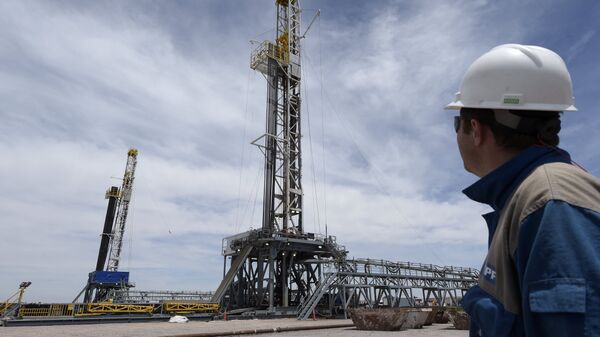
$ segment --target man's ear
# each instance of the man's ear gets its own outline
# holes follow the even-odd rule
[[[476,119],[472,119],[470,120],[471,126],[471,131],[472,129],[471,135],[473,139],[473,143],[475,146],[479,146],[483,144],[485,135],[484,125],[478,120]]]

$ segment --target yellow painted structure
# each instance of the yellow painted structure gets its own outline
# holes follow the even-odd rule
[[[146,313],[151,314],[154,310],[154,305],[123,304],[107,303],[90,303],[86,304],[85,313],[100,314],[107,314],[130,313]]]
[[[33,304],[28,305],[23,305],[19,308],[18,317],[52,317],[71,316],[79,314],[83,312],[84,308],[82,304],[77,305],[75,304],[47,304],[43,305]]]
[[[112,314],[134,313],[143,314],[157,314],[161,313],[172,314],[213,313],[218,313],[220,308],[218,303],[208,303],[197,301],[164,301],[159,304],[128,304],[107,302],[95,303],[41,304],[27,304],[21,305],[18,311],[18,317],[61,317],[74,316],[78,317],[85,316],[96,316]],[[0,310],[6,309],[6,303],[0,303]]]
[[[163,308],[163,312],[168,313],[182,314],[197,313],[218,313],[219,309],[219,304],[215,303],[208,303],[193,301],[162,301]]]

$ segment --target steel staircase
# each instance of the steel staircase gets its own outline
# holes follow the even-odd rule
[[[220,303],[223,296],[231,284],[235,276],[241,267],[252,250],[253,246],[247,245],[249,246],[244,247],[240,254],[236,257],[234,259],[226,275],[223,279],[217,290],[215,292],[212,298],[211,302]]]
[[[324,294],[328,292],[330,286],[334,283],[337,278],[337,272],[327,273],[319,285],[312,293],[300,306],[298,312],[298,320],[304,320],[308,319],[310,315],[316,307],[319,302]]]

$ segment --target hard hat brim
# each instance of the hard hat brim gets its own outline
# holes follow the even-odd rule
[[[514,110],[525,110],[548,111],[552,111],[559,112],[563,111],[570,112],[578,111],[578,109],[573,105],[568,106],[564,105],[535,104],[526,104],[518,106],[512,106],[500,104],[495,104],[491,102],[489,104],[469,105],[465,105],[462,101],[458,100],[459,101],[453,101],[446,105],[444,109],[447,110],[458,110],[462,108],[472,108],[491,109]]]
[[[464,104],[460,101],[453,101],[446,105],[444,109],[447,110],[458,110],[464,107]]]

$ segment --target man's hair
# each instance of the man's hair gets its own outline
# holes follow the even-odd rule
[[[536,144],[543,145],[557,146],[559,144],[560,118],[559,112],[519,110],[510,110],[511,114],[520,117],[520,121],[515,129],[499,123],[496,119],[494,110],[490,109],[468,108],[462,108],[459,112],[463,121],[462,126],[464,133],[471,133],[471,119],[476,119],[482,124],[489,126],[493,134],[495,142],[499,146],[507,148],[521,150]]]

